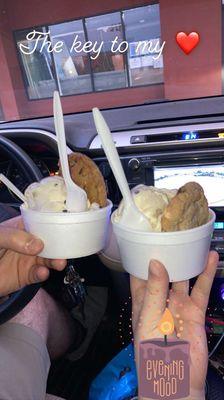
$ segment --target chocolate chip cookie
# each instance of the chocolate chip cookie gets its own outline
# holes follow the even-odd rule
[[[208,222],[209,216],[208,202],[204,194],[203,188],[199,184],[195,182],[189,182],[181,187],[164,210],[161,222],[162,231],[167,232],[185,230],[197,227],[204,224]]]
[[[74,182],[79,186],[86,191],[90,203],[98,203],[100,207],[105,207],[107,203],[107,195],[106,186],[102,175],[99,169],[95,163],[91,159],[85,155],[81,153],[76,152],[69,155],[68,158],[71,176]],[[59,169],[59,174],[62,175],[60,167]]]

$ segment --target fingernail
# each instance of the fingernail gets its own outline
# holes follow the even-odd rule
[[[34,274],[34,279],[36,283],[40,282],[40,280],[37,273]]]
[[[40,251],[43,245],[42,241],[41,240],[37,238],[33,238],[33,239],[30,240],[32,241],[27,242],[25,246],[26,251],[31,252],[36,252]]]
[[[149,267],[149,272],[157,277],[160,277],[160,263],[156,260],[152,259],[150,262]]]

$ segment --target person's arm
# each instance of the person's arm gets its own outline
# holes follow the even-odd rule
[[[172,284],[172,288],[168,293],[169,285],[168,275],[163,265],[157,261],[151,261],[149,269],[149,276],[148,281],[144,281],[131,276],[130,280],[132,297],[133,325],[137,371],[139,364],[139,345],[142,340],[152,339],[157,338],[162,336],[157,327],[167,305],[174,317],[175,327],[175,337],[178,330],[178,321],[176,317],[177,314],[182,321],[183,330],[180,338],[190,343],[190,395],[187,400],[204,400],[205,396],[205,381],[207,372],[208,358],[207,342],[205,328],[205,316],[211,288],[215,274],[218,262],[218,254],[215,252],[210,252],[207,264],[205,270],[198,278],[189,296],[189,281],[177,282]],[[139,400],[146,400],[144,399],[139,397]]]
[[[42,241],[31,234],[24,231],[24,229],[21,217],[15,217],[0,224],[0,297],[7,295],[29,284],[45,281],[49,275],[49,269],[52,268],[58,270],[64,269],[67,260],[51,260],[38,257],[44,245]]]

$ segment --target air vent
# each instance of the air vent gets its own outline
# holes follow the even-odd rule
[[[205,131],[192,131],[163,133],[163,134],[159,133],[155,133],[148,135],[136,135],[131,137],[130,142],[131,144],[142,143],[152,143],[167,142],[183,140],[188,140],[209,139],[215,139],[224,138],[224,132],[222,131],[212,130],[209,130]]]
[[[124,130],[112,132],[113,139],[116,143],[116,147],[126,148],[131,147],[135,148],[137,146],[148,148],[149,147],[159,147],[163,148],[169,146],[175,146],[179,147],[196,145],[202,146],[206,145],[218,146],[224,142],[224,122],[214,122],[216,123],[183,125],[176,126],[156,127],[144,129],[140,129]],[[97,134],[91,144],[89,149],[101,149],[101,143]]]

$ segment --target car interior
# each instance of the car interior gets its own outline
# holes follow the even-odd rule
[[[0,126],[0,171],[22,192],[33,182],[58,174],[58,152],[53,115],[53,91],[58,90],[62,100],[67,147],[67,153],[80,152],[91,158],[98,166],[105,180],[108,196],[113,204],[113,211],[118,207],[122,197],[98,136],[91,111],[93,107],[99,107],[111,131],[130,189],[140,184],[158,187],[174,188],[194,179],[203,186],[210,207],[217,214],[210,248],[219,252],[219,264],[212,288],[206,318],[206,328],[209,358],[209,365],[206,383],[206,398],[210,400],[224,399],[224,185],[224,138],[223,51],[219,36],[223,35],[222,19],[223,7],[220,1],[212,0],[188,2],[174,0],[164,1],[141,1],[127,0],[121,3],[115,0],[105,3],[97,0],[93,6],[88,0],[85,8],[81,1],[76,3],[66,0],[62,4],[58,1],[41,2],[0,1],[2,25],[0,36],[0,53],[3,60],[0,86],[1,121]],[[95,287],[106,288],[105,305],[89,344],[81,356],[70,358],[68,354],[52,363],[48,381],[47,392],[68,399],[87,400],[91,384],[96,377],[119,352],[133,340],[130,332],[131,298],[128,273],[124,271],[121,263],[102,253],[68,261],[84,280],[84,287]],[[80,33],[83,39],[110,41],[117,35],[120,41],[125,38],[130,45],[130,52],[112,56],[106,45],[103,53],[94,60],[90,59],[90,54],[82,52],[71,57],[68,52],[70,35]],[[41,53],[38,43],[33,53],[21,53],[18,44],[30,42],[26,35],[34,29],[43,33],[48,32],[48,26],[50,31],[49,39],[56,44],[56,38],[62,38],[66,45],[61,53]],[[0,323],[4,323],[23,308],[35,295],[41,285],[37,284],[24,288],[8,297],[0,306]],[[133,56],[134,44],[141,40],[158,38],[167,42],[163,58],[159,65],[152,66],[151,54],[145,53]],[[189,32],[197,28],[202,42],[188,55],[184,54],[175,41],[170,45],[172,34],[181,30]],[[0,181],[0,201],[5,207],[0,216],[1,221],[19,214],[21,201]],[[65,271],[52,273],[43,287],[60,302],[66,303],[64,288]],[[81,328],[75,336],[72,352],[76,352],[82,344],[84,334]],[[209,22],[210,35],[214,35],[212,42],[206,38],[206,17]],[[173,15],[178,12],[183,24],[177,22]],[[219,66],[214,47],[219,53]],[[151,12],[147,17],[146,8]]]

